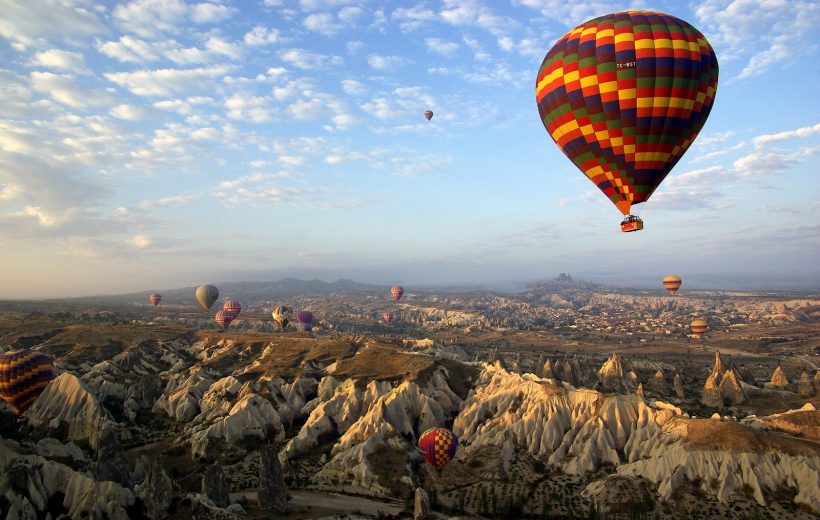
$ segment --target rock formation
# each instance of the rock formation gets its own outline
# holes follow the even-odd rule
[[[645,397],[645,393],[644,388],[642,383],[639,383],[637,388],[636,391],[636,395],[639,397],[643,398]]]
[[[271,445],[266,445],[260,452],[258,498],[259,508],[264,511],[278,515],[285,513],[287,509],[287,491],[284,483],[282,469],[275,448]]]
[[[789,382],[784,372],[779,365],[774,371],[770,383],[773,388],[783,389],[787,389],[789,385]]]
[[[155,520],[160,520],[167,517],[167,512],[171,505],[174,499],[174,491],[172,482],[164,470],[161,462],[157,460],[150,461],[144,481],[141,485],[136,486],[135,490],[142,500],[143,504],[143,511],[146,516]]]
[[[712,371],[708,377],[703,388],[702,398],[702,402],[708,406],[718,407],[722,407],[728,404],[730,405],[741,404],[748,401],[748,396],[741,383],[741,379],[730,358],[725,363],[718,350],[715,355],[715,365]],[[722,368],[723,372],[719,372]]]
[[[544,364],[540,375],[544,378],[554,379],[555,377],[553,370],[551,360],[547,359]]]
[[[684,398],[684,391],[682,381],[680,374],[676,373],[674,378],[673,385],[674,390],[675,394],[678,398]]]
[[[414,496],[414,503],[413,520],[428,520],[431,515],[431,509],[429,497],[425,490],[421,488],[416,488]]]
[[[116,436],[112,430],[106,430],[101,435],[97,449],[97,461],[90,465],[89,470],[96,480],[101,481],[112,481],[116,482],[124,487],[133,487],[133,479],[130,467],[124,456],[122,448]]]
[[[227,484],[222,466],[218,463],[214,463],[205,470],[202,483],[202,493],[208,497],[217,507],[224,508],[230,505],[229,489]]]
[[[649,380],[647,387],[649,391],[653,393],[656,396],[666,396],[669,392],[669,388],[662,370],[657,370],[653,378]]]
[[[815,395],[815,390],[811,380],[805,370],[801,375],[799,380],[798,387],[798,395],[801,397],[811,397]]]
[[[614,352],[607,361],[602,366],[597,373],[598,379],[603,389],[612,391],[625,390],[630,387],[625,378],[625,372],[620,357]]]

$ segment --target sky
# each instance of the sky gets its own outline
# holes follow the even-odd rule
[[[690,287],[820,289],[820,3],[811,0],[589,1],[546,0],[380,1],[354,0],[140,0],[101,3],[88,0],[0,0],[0,297],[62,297],[181,287],[221,281],[348,277],[370,283],[499,285],[554,277],[560,272],[615,285],[654,286],[664,274],[678,273]],[[647,226],[640,233],[619,232],[620,213],[560,151],[542,126],[535,100],[535,78],[546,51],[567,31],[595,16],[626,9],[654,9],[685,19],[704,34],[716,51],[721,73],[714,108],[698,139],[648,202],[635,208]]]

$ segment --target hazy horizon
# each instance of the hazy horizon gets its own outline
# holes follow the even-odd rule
[[[812,21],[820,18],[818,2],[756,3],[726,0],[563,3],[544,0],[493,2],[482,0],[378,3],[259,0],[76,2],[29,1],[5,5],[0,33],[0,285],[2,298],[116,294],[275,274],[391,284],[512,286],[565,273],[614,286],[653,287],[664,274],[681,274],[686,288],[816,290],[820,285],[820,114],[818,110],[820,38]],[[626,8],[649,8],[684,18],[704,34],[716,51],[721,73],[714,108],[699,137],[648,202],[635,208],[647,225],[639,234],[619,232],[620,213],[553,143],[540,121],[535,101],[535,78],[546,51],[567,31],[593,17]]]

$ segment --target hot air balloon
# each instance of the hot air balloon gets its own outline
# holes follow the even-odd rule
[[[673,16],[649,11],[629,11],[610,14],[590,20],[567,33],[549,50],[542,63],[536,80],[536,98],[541,119],[550,136],[564,153],[615,205],[626,217],[622,223],[622,231],[636,231],[643,228],[642,220],[630,214],[631,206],[647,201],[692,143],[703,126],[713,106],[718,82],[718,65],[714,51],[704,36],[688,23]]]
[[[390,323],[394,318],[394,316],[392,312],[389,311],[382,314],[384,315],[382,316],[385,323]]]
[[[312,329],[313,314],[309,311],[303,310],[297,313],[297,321],[302,329],[305,331],[311,331]]]
[[[426,431],[419,437],[418,446],[423,452],[425,460],[440,472],[454,457],[458,443],[458,439],[454,433],[444,428],[435,427]]]
[[[432,110],[426,110],[424,114],[425,118],[429,121],[432,119],[433,115],[434,115]]]
[[[224,302],[223,309],[226,313],[230,314],[232,319],[234,319],[238,316],[241,311],[241,307],[240,303],[233,299],[229,299]]]
[[[53,377],[53,363],[51,358],[35,350],[29,349],[9,350],[0,355],[0,397],[14,410],[18,417],[24,413],[36,400]]]
[[[283,330],[285,330],[292,314],[292,308],[283,305],[279,305],[273,309],[272,314],[273,319],[278,323]]]
[[[702,319],[695,319],[690,324],[690,329],[693,334],[696,338],[701,338],[704,333],[708,331],[708,326],[706,321]]]
[[[214,318],[219,327],[223,330],[227,329],[234,318],[230,313],[224,310],[222,310],[217,312]]]
[[[391,288],[391,293],[392,297],[396,300],[399,301],[404,293],[404,289],[402,286],[396,285]]]
[[[196,298],[205,310],[209,310],[219,297],[219,291],[214,285],[201,285],[196,290]]]
[[[675,295],[682,283],[682,281],[680,277],[676,275],[671,275],[663,277],[663,286],[667,289],[670,294]]]
[[[161,302],[162,298],[161,294],[157,293],[151,293],[149,296],[149,302],[156,306]]]

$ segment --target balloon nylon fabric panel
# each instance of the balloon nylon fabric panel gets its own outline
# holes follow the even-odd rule
[[[536,82],[536,99],[543,124],[555,142],[583,173],[625,214],[629,214],[631,205],[646,201],[692,143],[705,122],[713,104],[717,86],[718,66],[715,54],[705,37],[686,22],[666,14],[644,11],[631,11],[608,15],[588,21],[569,32],[554,45],[543,60]]]
[[[454,456],[457,447],[458,441],[457,437],[450,431],[442,428],[433,428],[423,433],[419,440],[419,448],[424,452],[424,456],[427,461],[438,470],[447,465]]]
[[[19,415],[31,406],[53,377],[53,364],[51,358],[39,352],[27,349],[10,351],[0,355],[0,395],[15,411]]]

